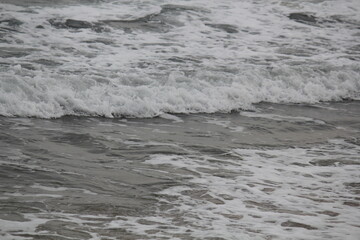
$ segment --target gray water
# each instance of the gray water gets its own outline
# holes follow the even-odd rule
[[[237,112],[226,114],[169,115],[164,118],[142,119],[119,119],[68,117],[51,120],[28,118],[0,118],[1,142],[0,228],[1,239],[325,239],[356,239],[359,235],[359,176],[360,102],[350,102],[313,105],[284,105],[262,104],[256,106],[257,112]]]
[[[323,101],[340,101],[344,99],[359,99],[360,85],[359,47],[360,5],[358,0],[300,1],[264,0],[259,1],[245,0],[228,0],[220,2],[215,0],[197,0],[155,1],[145,0],[125,1],[121,0],[89,1],[70,0],[66,1],[20,1],[0,1],[0,114],[4,116],[55,118],[70,115],[77,116],[132,117],[155,117],[165,113],[205,113],[228,112],[241,109],[251,110],[254,104],[262,102],[281,103],[307,103],[312,104]]]
[[[27,240],[202,239],[210,240],[231,239],[338,239],[357,240],[360,235],[359,187],[360,177],[360,67],[359,63],[360,5],[358,0],[304,0],[300,1],[270,0],[173,0],[124,0],[0,0],[0,240]]]

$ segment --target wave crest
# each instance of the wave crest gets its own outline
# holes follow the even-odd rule
[[[30,71],[19,66],[5,74],[4,81],[0,81],[0,114],[4,116],[21,116],[47,118],[57,118],[65,115],[88,116],[121,117],[153,117],[165,113],[202,113],[229,112],[233,110],[253,108],[252,104],[261,102],[284,103],[315,103],[321,101],[336,101],[344,99],[355,99],[360,91],[360,70],[356,67],[348,67],[344,68],[336,67],[320,68],[300,67],[272,68],[248,66],[235,73],[229,73],[209,71],[200,71],[192,74],[176,71],[166,75],[151,75],[139,72],[133,73],[124,73],[104,79],[92,74],[77,75],[77,74],[59,75],[38,71],[32,76],[24,76]]]

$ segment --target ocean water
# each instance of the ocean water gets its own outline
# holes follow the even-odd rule
[[[0,240],[37,239],[56,240],[81,239],[205,239],[209,240],[232,239],[358,239],[360,235],[360,27],[360,2],[355,0],[302,0],[296,1],[274,0],[176,0],[172,1],[122,0],[0,0]]]

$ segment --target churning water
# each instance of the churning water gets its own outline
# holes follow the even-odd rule
[[[44,239],[48,240],[181,239],[204,239],[208,240],[233,239],[358,239],[360,232],[359,194],[360,190],[360,3],[356,0],[304,0],[300,1],[270,0],[173,0],[148,1],[144,0],[0,0],[0,240]]]
[[[49,118],[67,115],[152,117],[164,113],[209,113],[251,108],[251,104],[263,101],[277,103],[312,103],[324,101],[359,98],[360,85],[359,54],[359,1],[237,1],[233,0],[219,1],[200,0],[188,1],[90,1],[6,1],[0,7],[1,60],[0,65],[1,78],[0,87],[0,114],[6,116],[25,116]]]

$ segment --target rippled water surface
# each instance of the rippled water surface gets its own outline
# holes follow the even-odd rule
[[[151,119],[118,119],[66,117],[52,120],[21,118],[0,118],[0,125],[0,181],[0,239],[336,239],[357,239],[360,233],[359,224],[359,160],[360,102],[315,105],[278,105],[262,104],[256,106],[256,111],[226,114],[169,115]]]
[[[202,239],[210,240],[231,239],[311,239],[358,240],[360,235],[359,195],[360,191],[360,41],[360,2],[356,0],[222,0],[132,0],[0,0],[0,240],[29,240]]]

